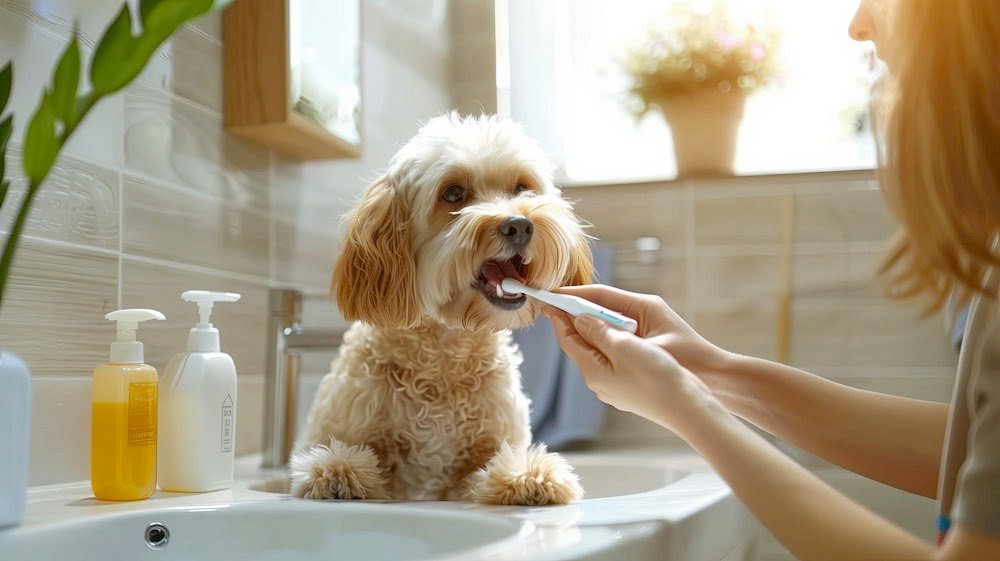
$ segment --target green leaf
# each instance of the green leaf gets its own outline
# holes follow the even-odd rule
[[[55,160],[60,145],[56,137],[55,124],[55,115],[52,98],[49,92],[44,92],[40,104],[27,129],[24,142],[23,155],[23,163],[25,172],[32,186],[40,185],[51,168]]]
[[[73,34],[54,72],[52,89],[53,105],[56,116],[65,123],[73,121],[76,95],[79,84],[80,55],[77,40],[77,33],[75,29]]]
[[[136,75],[141,67],[133,73],[129,63],[135,53],[135,40],[131,32],[131,13],[128,3],[124,3],[118,15],[105,31],[94,52],[90,70],[91,83],[95,92],[102,94],[112,93],[123,87]]]
[[[0,154],[4,153],[6,149],[7,143],[11,135],[13,129],[12,114],[5,119],[0,120]],[[0,178],[3,178],[2,174],[0,174]]]
[[[139,5],[140,17],[141,21],[145,23],[148,19],[150,12],[159,4],[164,0],[140,0]]]
[[[1,115],[6,106],[11,89],[13,74],[12,62],[9,61],[0,72],[0,113]]]
[[[177,30],[183,23],[207,12],[213,8],[213,0],[147,0],[146,4],[151,4],[147,16],[143,18],[144,30],[142,39],[155,42],[156,47]]]

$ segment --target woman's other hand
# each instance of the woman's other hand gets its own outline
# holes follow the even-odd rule
[[[615,329],[603,321],[586,316],[576,318],[547,306],[542,312],[553,321],[558,342],[561,347],[579,368],[589,388],[603,401],[619,409],[640,415],[679,433],[685,430],[687,423],[698,418],[708,404],[722,413],[722,408],[712,396],[707,386],[662,347],[650,340]]]

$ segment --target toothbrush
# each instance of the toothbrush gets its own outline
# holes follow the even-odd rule
[[[588,315],[601,319],[618,329],[634,334],[638,326],[635,320],[616,312],[610,310],[582,298],[570,295],[558,294],[528,287],[512,278],[505,278],[501,284],[502,290],[509,294],[521,293],[560,309],[574,316]]]

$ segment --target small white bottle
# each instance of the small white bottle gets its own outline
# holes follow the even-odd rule
[[[31,413],[31,376],[28,367],[13,353],[0,350],[0,529],[22,523],[25,512],[28,471]]]
[[[183,300],[198,304],[200,320],[189,332],[187,352],[175,354],[160,377],[158,479],[159,487],[165,491],[184,492],[204,492],[229,488],[233,482],[237,393],[237,376],[234,362],[228,354],[220,352],[219,332],[209,321],[214,302],[237,302],[241,295],[231,293],[191,290],[181,294]]]

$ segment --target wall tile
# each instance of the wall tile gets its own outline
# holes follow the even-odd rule
[[[143,85],[133,85],[126,91],[124,104],[125,118],[125,168],[130,171],[162,180],[225,200],[233,204],[266,210],[268,206],[267,184],[269,172],[270,154],[264,149],[223,131],[220,115],[190,102]]]
[[[30,217],[24,231],[25,235],[98,247],[117,251],[119,240],[119,173],[64,154],[59,158],[34,200]],[[20,161],[23,156],[19,147],[12,146],[8,151],[8,164],[10,189],[7,195],[9,202],[3,206],[0,212],[0,230],[9,231],[28,186],[28,182],[21,169]]]
[[[161,370],[173,354],[185,351],[188,331],[198,320],[196,305],[181,300],[180,295],[183,291],[194,289],[228,291],[243,294],[239,303],[219,304],[213,310],[212,321],[220,331],[222,349],[234,358],[239,376],[261,376],[265,365],[265,348],[268,292],[266,287],[228,278],[192,272],[135,261],[126,257],[123,263],[123,306],[157,309],[166,315],[167,321],[148,322],[142,327],[141,337],[144,343],[147,363]]]
[[[12,270],[0,320],[3,346],[18,354],[30,367],[34,376],[89,376],[94,367],[108,360],[109,345],[113,338],[113,327],[103,316],[117,308],[117,257],[81,249],[59,247],[38,241],[22,240]]]
[[[919,318],[919,309],[914,306],[880,299],[864,300],[810,299],[801,298],[793,302],[790,350],[791,363],[830,366],[887,366],[954,367],[956,363],[955,353],[951,349],[948,336],[942,319],[937,316],[926,319]]]
[[[699,305],[704,304],[711,307],[713,302],[720,300],[741,300],[750,302],[757,301],[772,304],[776,303],[781,288],[782,260],[781,256],[774,254],[729,255],[700,253],[694,257],[694,272],[692,290]]]
[[[797,243],[857,242],[861,241],[876,242],[887,240],[896,229],[895,223],[891,218],[875,181],[860,184],[864,187],[854,188],[850,185],[840,186],[836,191],[813,193],[796,193],[795,198],[795,221],[794,238]]]
[[[727,246],[778,245],[782,243],[783,228],[785,212],[785,196],[775,194],[720,196],[715,191],[703,192],[696,190],[695,201],[695,242],[697,246]]]
[[[323,293],[329,290],[334,261],[341,248],[338,240],[337,231],[311,227],[275,218],[275,278],[278,282],[291,284],[306,290]]]
[[[269,226],[267,216],[246,206],[153,181],[125,175],[123,179],[124,196],[124,251],[129,254],[168,260],[267,278],[269,270]]]
[[[30,453],[29,485],[42,485],[72,481],[88,480],[90,476],[91,398],[91,380],[89,376],[71,378],[34,376],[32,383],[32,441]]]
[[[81,30],[86,33],[81,39],[81,57],[85,62],[95,39],[114,13],[116,2],[109,0],[96,0],[83,9],[83,0],[59,0],[42,3],[23,0],[0,0],[0,60],[13,59],[15,77],[8,109],[15,114],[15,139],[20,140],[37,105],[43,86],[49,82],[54,66],[62,52],[77,14],[81,14]],[[118,168],[122,160],[122,95],[107,97],[96,105],[65,146],[65,153],[77,155],[114,169]],[[81,75],[88,76],[89,69],[85,66],[81,68]]]
[[[221,40],[214,38],[198,28],[191,25],[184,25],[159,49],[138,79],[154,88],[167,92],[171,92],[218,112],[222,111],[222,47]]]
[[[669,300],[683,299],[687,297],[687,279],[689,260],[679,257],[675,257],[662,250],[646,251],[636,249],[635,241],[609,242],[614,256],[614,266],[611,283],[621,288],[632,291],[657,294]],[[606,280],[599,280],[607,284]]]
[[[207,36],[220,42],[222,41],[222,11],[213,11],[193,21],[188,24],[197,31]]]
[[[575,210],[579,216],[594,225],[590,233],[604,241],[631,241],[644,237],[653,237],[658,239],[663,250],[679,250],[685,248],[686,230],[690,216],[687,194],[681,189],[641,188],[630,189],[617,186],[603,187],[571,189],[564,192],[565,198],[576,201]],[[635,203],[641,199],[641,206]]]
[[[883,252],[875,249],[850,249],[843,251],[825,251],[818,253],[807,253],[795,255],[793,260],[792,287],[795,298],[847,299],[877,299],[882,297],[882,289],[876,277],[875,272]]]

